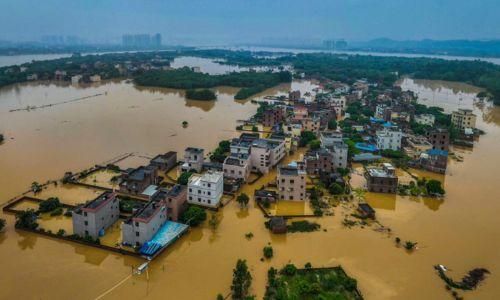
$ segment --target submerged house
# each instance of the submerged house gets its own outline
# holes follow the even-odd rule
[[[369,204],[365,203],[360,203],[358,206],[358,211],[361,215],[363,217],[368,218],[375,219],[375,211]]]
[[[152,159],[151,158],[150,165],[156,166],[160,171],[167,171],[171,169],[177,165],[177,153],[173,151],[166,152],[168,153],[158,155]]]
[[[94,238],[104,235],[105,230],[116,222],[119,218],[120,213],[119,206],[119,202],[114,192],[105,192],[98,197],[82,206],[75,208],[72,213],[73,233],[83,237],[86,236],[90,236]]]
[[[122,181],[120,185],[120,192],[125,193],[136,194],[140,194],[147,188],[151,185],[156,184],[157,178],[157,167],[152,165],[146,166],[141,166],[135,169],[128,169],[124,175],[122,175]]]
[[[367,179],[367,183],[368,191],[372,192],[389,193],[396,193],[398,184],[398,177],[396,176],[395,169],[390,163],[385,163],[380,167],[367,167],[365,175]]]
[[[155,201],[151,200],[148,204],[138,211],[131,217],[122,223],[122,242],[124,245],[135,246],[137,247],[151,240],[152,238],[160,228],[167,220],[167,209],[163,200],[159,201]]]

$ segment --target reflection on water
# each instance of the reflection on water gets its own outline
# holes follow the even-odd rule
[[[463,83],[442,81],[422,80],[416,80],[408,78],[404,78],[399,84],[403,90],[409,90],[415,92],[418,97],[418,102],[425,105],[442,107],[448,114],[460,108],[472,109],[475,100],[477,100],[476,94],[483,89]]]
[[[222,209],[223,217],[215,232],[206,223],[188,233],[150,264],[150,281],[146,281],[145,276],[134,276],[106,295],[106,299],[124,299],[133,298],[164,299],[166,294],[173,299],[212,299],[217,293],[228,294],[236,259],[246,259],[253,275],[252,293],[263,298],[269,265],[279,267],[291,261],[299,267],[310,261],[314,266],[329,266],[341,264],[351,276],[356,277],[365,299],[444,299],[450,296],[432,270],[432,265],[442,263],[454,270],[455,274],[464,274],[472,267],[480,266],[488,268],[493,274],[476,290],[468,292],[465,296],[472,299],[496,299],[500,291],[495,274],[500,273],[499,210],[498,173],[500,141],[498,110],[485,104],[485,107],[473,106],[478,117],[478,127],[486,131],[472,151],[463,152],[464,162],[450,161],[449,173],[443,178],[448,195],[442,200],[367,193],[366,198],[376,209],[379,222],[393,230],[390,239],[366,227],[346,229],[342,225],[342,206],[336,207],[334,216],[314,218],[326,231],[273,236],[264,226],[265,218],[256,206],[251,204],[243,211],[235,200]],[[0,198],[2,202],[26,189],[35,180],[42,182],[52,178],[59,178],[67,171],[80,170],[124,153],[135,152],[153,154],[173,150],[180,152],[188,145],[213,149],[219,140],[233,137],[236,120],[247,118],[257,109],[250,101],[235,102],[230,93],[221,93],[208,113],[197,107],[188,107],[180,91],[164,93],[147,89],[138,89],[127,83],[120,82],[82,89],[71,87],[20,85],[7,91],[0,90],[0,129],[13,139],[0,146]],[[0,247],[0,257],[10,257],[2,261],[0,276],[0,299],[27,299],[36,297],[50,299],[94,299],[130,275],[131,266],[139,266],[141,260],[67,242],[63,242],[17,231],[13,228],[14,216],[3,216],[9,222]],[[10,113],[6,111],[18,101],[33,103],[76,97],[97,91],[108,91],[107,95],[99,99],[28,112]],[[410,257],[394,245],[394,236],[418,242],[422,247]],[[252,197],[254,190],[274,181],[276,174],[274,170],[251,185],[245,185],[241,191]],[[275,257],[269,262],[261,262],[262,247],[269,243],[275,248]],[[47,277],[57,284],[57,288],[47,288]],[[283,163],[299,158],[300,150],[288,158]],[[181,128],[182,119],[189,122],[189,128]],[[254,237],[248,241],[244,235],[253,232]],[[415,85],[420,89],[432,92],[431,88]],[[281,87],[267,92],[278,93]]]

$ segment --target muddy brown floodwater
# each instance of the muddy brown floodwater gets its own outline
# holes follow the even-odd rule
[[[379,222],[392,229],[392,235],[382,234],[369,227],[345,229],[341,223],[345,212],[341,205],[335,209],[335,215],[317,220],[326,231],[302,234],[272,235],[264,227],[264,218],[253,202],[244,211],[233,201],[219,212],[221,223],[215,231],[206,224],[192,230],[151,263],[148,282],[145,275],[131,276],[131,268],[140,265],[141,260],[15,230],[12,215],[2,215],[8,222],[7,228],[0,235],[0,298],[27,299],[214,299],[217,293],[228,294],[231,283],[232,270],[238,257],[247,259],[254,278],[252,290],[260,299],[264,295],[268,267],[280,267],[290,261],[300,266],[310,261],[314,266],[342,265],[350,276],[355,277],[364,296],[368,299],[446,299],[450,297],[432,267],[439,263],[452,268],[454,277],[460,277],[473,267],[485,267],[492,273],[478,289],[464,294],[469,299],[495,299],[500,293],[500,238],[500,193],[498,189],[500,157],[500,111],[489,104],[473,103],[475,90],[468,86],[444,83],[414,81],[406,78],[402,83],[402,87],[418,91],[435,105],[447,104],[449,108],[470,107],[479,115],[477,127],[488,133],[479,139],[472,151],[455,149],[463,158],[463,162],[451,161],[446,175],[441,178],[447,191],[445,199],[438,204],[419,199],[395,196],[366,195],[367,200],[375,206]],[[235,135],[236,120],[246,118],[255,112],[256,106],[248,101],[234,101],[233,96],[237,89],[220,88],[217,102],[186,101],[181,91],[162,89],[139,89],[126,82],[111,82],[83,88],[50,83],[14,85],[0,90],[0,130],[8,139],[0,147],[0,198],[2,203],[26,190],[34,179],[40,182],[60,178],[66,170],[77,171],[126,153],[134,152],[150,155],[171,150],[181,151],[188,145],[213,149],[218,141]],[[8,113],[9,109],[63,101],[98,93],[107,94],[87,100],[31,111]],[[393,245],[395,235],[404,240],[418,241],[419,249],[411,254]],[[262,248],[271,242],[276,257],[261,263]],[[274,171],[243,190],[251,195],[254,189],[273,179]],[[285,85],[265,92],[271,95],[286,92],[291,85]],[[292,89],[301,88],[305,83],[293,83]],[[244,235],[251,231],[255,236],[248,241]],[[183,120],[190,122],[188,128],[182,129]]]

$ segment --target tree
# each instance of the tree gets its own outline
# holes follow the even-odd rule
[[[0,232],[1,232],[3,228],[4,228],[6,223],[5,219],[0,219]]]
[[[237,199],[236,199],[238,203],[242,206],[246,206],[249,202],[249,196],[244,193],[240,193],[242,194],[238,195]]]
[[[188,208],[180,217],[181,222],[182,222],[191,226],[197,226],[206,220],[207,216],[207,214],[205,210],[199,207],[195,206],[189,206]]]
[[[314,133],[310,131],[303,131],[302,133],[301,131],[301,136],[299,142],[299,146],[304,147],[307,145],[312,141],[316,139],[316,137]]]
[[[232,295],[232,299],[245,299],[248,295],[248,291],[251,285],[252,281],[252,277],[249,271],[245,260],[238,259],[235,270],[233,268],[233,279],[231,287]]]
[[[310,142],[309,141],[309,145],[310,149],[315,150],[319,149],[321,146],[321,142],[318,140],[314,140]]]
[[[332,130],[336,130],[337,129],[337,125],[338,125],[336,120],[334,119],[333,119],[329,121],[328,124],[328,129]]]
[[[210,218],[208,222],[210,227],[214,230],[217,228],[220,222],[220,221],[218,217],[217,212],[216,214],[215,212],[210,215]]]
[[[180,174],[180,175],[177,179],[177,183],[181,185],[187,185],[189,181],[189,179],[193,173],[191,172],[184,172]]]
[[[442,187],[441,182],[437,180],[431,179],[425,183],[425,186],[428,194],[432,195],[436,195],[436,194],[440,195],[444,195],[445,194],[445,190]]]
[[[58,208],[62,208],[62,205],[57,197],[52,197],[48,199],[39,203],[39,208],[38,210],[40,213],[44,213],[51,212]],[[62,214],[62,209],[61,212]]]
[[[1,144],[4,140],[4,135],[2,134],[0,134],[0,142]]]
[[[31,190],[35,193],[37,193],[41,191],[42,189],[42,185],[35,181],[31,185]]]
[[[274,255],[272,246],[265,246],[263,249],[263,254],[266,259],[269,259],[273,257],[273,255]]]
[[[29,210],[18,212],[16,215],[16,220],[15,227],[17,228],[34,229],[38,228],[39,224],[36,221],[37,217],[37,213],[32,209],[27,209]]]
[[[339,184],[335,182],[331,184],[329,188],[329,192],[334,195],[339,195],[343,193],[344,193],[344,188]]]

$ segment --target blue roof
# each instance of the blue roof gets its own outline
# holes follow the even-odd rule
[[[436,149],[428,149],[426,153],[430,155],[433,155],[448,156],[448,151]]]
[[[353,161],[370,161],[377,160],[382,158],[382,156],[378,155],[374,155],[370,153],[360,153],[362,154],[357,154],[353,156]]]
[[[370,122],[375,123],[383,123],[384,121],[384,119],[377,118],[373,117],[370,117]]]
[[[392,127],[397,126],[391,122],[386,122],[382,125],[385,127]]]
[[[188,229],[189,226],[184,224],[178,223],[171,221],[166,221],[162,227],[158,230],[151,240],[143,244],[140,250],[140,253],[149,257],[151,257],[157,252],[163,248],[169,245],[173,242]]]
[[[378,151],[378,147],[377,149],[376,145],[363,143],[356,143],[355,146],[358,149],[363,151],[374,152]]]

